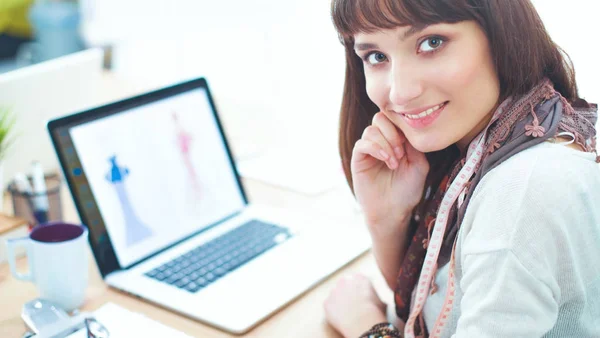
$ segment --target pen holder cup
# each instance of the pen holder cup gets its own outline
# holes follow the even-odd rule
[[[15,183],[11,182],[8,187],[11,196],[15,216],[20,217],[28,221],[31,228],[41,223],[43,223],[62,220],[62,205],[60,193],[61,184],[61,180],[58,174],[45,175],[46,192],[29,194],[19,191]],[[47,204],[47,211],[40,210],[39,206],[43,206]],[[32,177],[28,176],[31,185],[33,184]]]

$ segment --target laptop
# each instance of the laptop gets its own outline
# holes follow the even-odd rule
[[[245,333],[272,314],[366,251],[370,246],[370,238],[359,220],[356,225],[335,223],[308,210],[301,212],[262,206],[248,201],[206,80],[198,78],[121,101],[50,121],[48,130],[82,222],[89,227],[91,248],[103,279],[112,287],[200,321],[236,334]]]

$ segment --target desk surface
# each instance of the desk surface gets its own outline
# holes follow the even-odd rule
[[[374,282],[376,288],[384,300],[391,300],[392,295],[376,267],[372,254],[367,252],[290,304],[282,308],[271,317],[248,333],[243,337],[340,337],[326,322],[323,304],[338,277],[349,272],[360,272],[370,277]],[[102,281],[92,256],[88,251],[90,262],[90,282],[83,310],[90,311],[97,309],[107,302],[112,302],[131,310],[142,314],[195,337],[236,337],[227,333],[130,296],[109,287]],[[347,197],[347,188],[340,186],[317,196],[309,196],[282,189],[256,181],[242,180],[250,200],[278,207],[293,207],[305,210],[321,211],[331,218],[340,222],[355,221],[360,215],[355,212]],[[19,281],[13,278],[6,263],[1,263],[0,268],[0,337],[21,337],[26,328],[20,317],[21,305],[38,296],[33,284]],[[67,189],[63,186],[62,197],[65,221],[78,222],[78,217]],[[17,263],[23,270],[27,264],[24,258]],[[9,203],[9,199],[5,197],[5,202]]]

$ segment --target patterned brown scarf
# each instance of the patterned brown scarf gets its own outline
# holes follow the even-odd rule
[[[595,125],[597,117],[597,105],[591,105],[581,99],[571,105],[555,90],[549,80],[545,80],[517,100],[509,98],[501,105],[503,112],[498,118],[490,122],[485,145],[487,152],[484,156],[480,166],[468,183],[466,196],[459,210],[455,202],[449,217],[449,221],[438,260],[438,267],[445,265],[450,259],[456,237],[471,197],[477,185],[485,174],[518,152],[558,136],[568,135],[578,145],[587,152],[595,152]],[[412,240],[404,257],[398,276],[398,283],[395,293],[396,313],[405,322],[410,314],[411,295],[418,281],[426,254],[428,244],[441,201],[448,187],[463,166],[465,158],[453,164],[453,170],[444,177],[439,187],[426,197],[421,210],[416,210],[411,228]],[[437,292],[435,283],[431,288],[432,293]],[[600,164],[600,156],[597,160]]]

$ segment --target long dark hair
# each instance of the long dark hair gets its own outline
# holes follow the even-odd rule
[[[570,103],[579,99],[573,66],[568,56],[550,38],[538,14],[530,0],[332,0],[331,13],[335,27],[344,46],[346,55],[346,73],[339,128],[339,149],[346,178],[351,188],[353,188],[350,166],[351,155],[354,145],[360,138],[365,128],[370,125],[374,114],[378,112],[378,108],[367,96],[362,60],[354,53],[354,35],[359,32],[372,32],[378,29],[386,29],[401,26],[418,26],[442,23],[454,23],[470,20],[477,22],[487,36],[491,53],[500,84],[500,102],[508,97],[524,94],[545,78],[549,78],[557,89]],[[431,167],[426,183],[426,188],[436,188],[443,177],[460,155],[458,149],[454,145],[442,150],[426,154]]]

